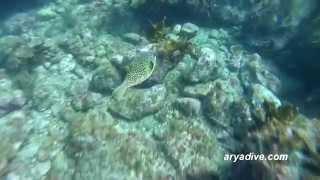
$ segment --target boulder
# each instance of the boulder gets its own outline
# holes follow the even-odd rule
[[[146,89],[139,89],[129,88],[126,92],[122,98],[116,99],[111,100],[109,107],[110,112],[115,115],[125,119],[133,121],[138,120],[146,116],[154,113],[160,110],[164,103],[166,98],[166,93],[167,91],[164,85],[155,85],[150,88]]]

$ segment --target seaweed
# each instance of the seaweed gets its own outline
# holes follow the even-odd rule
[[[169,32],[170,28],[167,26],[166,21],[166,17],[163,17],[162,20],[156,23],[150,22],[151,28],[147,33],[147,35],[150,41],[156,43],[157,43],[165,39],[167,33]]]
[[[250,130],[249,131],[246,138],[241,142],[244,144],[242,152],[258,152],[266,154],[286,154],[290,156],[298,152],[303,154],[303,158],[298,158],[305,170],[312,173],[312,175],[317,175],[320,169],[320,156],[319,151],[317,148],[317,141],[319,141],[318,130],[309,130],[313,127],[319,127],[320,124],[317,119],[312,121],[301,115],[296,107],[290,104],[282,105],[277,108],[275,104],[268,102],[263,102],[263,109],[265,113],[265,121],[261,124]],[[271,168],[276,170],[287,164],[286,161],[267,161],[267,165]]]
[[[192,43],[190,40],[190,37],[183,36],[183,34],[179,33],[173,33],[173,28],[168,26],[166,23],[166,17],[164,17],[160,22],[156,23],[151,23],[151,29],[147,34],[148,39],[153,43],[155,44],[158,55],[163,58],[170,61],[170,62],[175,63],[179,62],[184,56],[184,55],[188,54],[192,57],[196,59],[198,58],[197,52],[198,52],[196,48]]]

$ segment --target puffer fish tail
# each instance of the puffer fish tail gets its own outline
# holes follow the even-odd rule
[[[115,89],[112,93],[111,97],[116,100],[118,100],[124,97],[125,94],[128,88],[127,83],[125,82],[123,83]]]

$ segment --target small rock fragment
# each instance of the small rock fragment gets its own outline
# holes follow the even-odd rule
[[[175,102],[176,107],[181,111],[182,111],[183,114],[187,116],[199,116],[201,112],[201,102],[198,100],[193,98],[189,98],[185,97],[187,98],[178,98]]]
[[[148,42],[146,38],[143,37],[138,34],[134,33],[127,33],[123,35],[123,39],[128,42],[135,45],[142,44],[146,44]]]
[[[187,37],[190,38],[194,37],[197,33],[199,31],[199,27],[197,25],[190,23],[187,23],[183,24],[183,25],[181,29],[181,33],[182,35]]]

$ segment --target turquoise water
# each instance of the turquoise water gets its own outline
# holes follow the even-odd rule
[[[320,18],[319,4],[316,0],[260,1],[197,0],[191,1],[171,0],[84,0],[10,1],[1,2],[0,11],[0,130],[0,179],[9,180],[187,180],[320,180],[319,118],[320,92],[319,78]]]

